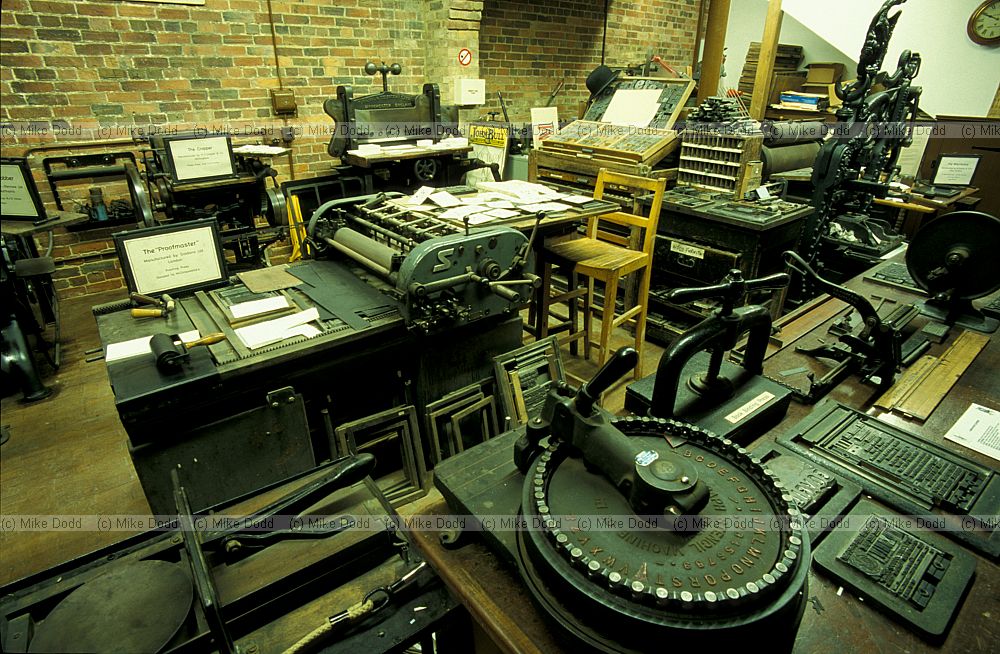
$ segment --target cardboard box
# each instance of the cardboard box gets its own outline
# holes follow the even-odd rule
[[[837,62],[814,62],[807,65],[808,70],[806,83],[813,84],[830,84],[841,80],[845,72],[846,68],[844,64]]]

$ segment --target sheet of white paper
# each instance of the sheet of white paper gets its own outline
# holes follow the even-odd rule
[[[469,225],[476,225],[485,223],[498,219],[488,213],[479,213],[469,217]]]
[[[557,202],[543,202],[541,203],[537,203],[522,205],[521,209],[534,212],[540,211],[547,212],[565,211],[572,208],[570,205]]]
[[[295,314],[236,329],[235,332],[248,348],[254,349],[278,342],[299,333],[292,331],[304,324],[319,318],[318,311],[315,307]]]
[[[280,295],[271,297],[239,303],[230,306],[230,310],[234,317],[238,319],[261,314],[289,307],[288,299],[285,296]]]
[[[499,219],[504,219],[514,217],[520,215],[518,211],[514,211],[506,209],[499,208],[497,209],[493,209],[485,213],[489,215]]]
[[[475,206],[461,205],[448,209],[440,214],[439,217],[453,220],[457,219],[459,220],[468,215],[482,211],[483,208],[479,206]]]
[[[287,332],[289,336],[297,335],[306,337],[307,338],[312,338],[322,333],[320,329],[310,324],[304,324],[291,328]]]
[[[913,179],[917,177],[919,173],[919,168],[931,135],[931,125],[916,127],[913,132],[913,140],[911,145],[901,149],[897,163],[900,168],[900,173],[901,177]]]
[[[152,352],[150,344],[152,336],[146,336],[121,342],[109,344],[106,348],[105,355],[105,361],[110,362],[150,353]],[[193,330],[181,334],[175,339],[175,343],[180,342],[190,342],[200,338],[200,334],[198,330]]]
[[[463,204],[460,200],[448,192],[446,191],[440,191],[429,195],[429,199],[440,207],[454,207]]]
[[[658,101],[662,91],[661,89],[618,89],[614,94],[600,122],[639,127],[647,127],[655,115],[659,105]]]
[[[511,202],[507,200],[500,200],[496,201],[488,202],[487,206],[494,209],[513,209],[515,205]]]
[[[575,205],[581,205],[594,200],[594,198],[586,196],[579,195],[575,195],[563,194],[560,199],[565,202]]]
[[[519,180],[510,180],[501,182],[481,182],[476,185],[479,189],[502,194],[513,200],[518,199],[529,202],[542,201],[546,199],[555,199],[559,197],[560,193],[543,185]]]
[[[422,186],[415,192],[412,195],[408,200],[407,204],[412,205],[421,205],[432,194],[437,190],[434,187]]]
[[[945,435],[945,439],[950,440],[994,459],[1000,461],[1000,411],[972,403],[964,413]]]

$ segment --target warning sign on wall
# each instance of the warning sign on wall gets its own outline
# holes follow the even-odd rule
[[[460,64],[464,67],[469,66],[472,62],[472,53],[470,49],[466,48],[462,48],[458,54],[458,60]]]

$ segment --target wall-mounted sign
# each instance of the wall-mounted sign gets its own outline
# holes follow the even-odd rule
[[[458,60],[461,66],[466,67],[471,65],[473,57],[472,52],[469,48],[462,48],[458,54]]]

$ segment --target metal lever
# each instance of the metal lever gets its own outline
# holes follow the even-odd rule
[[[865,323],[864,338],[874,329],[881,326],[881,320],[873,306],[865,297],[851,290],[823,278],[797,253],[793,251],[785,251],[784,256],[785,261],[789,268],[804,278],[810,278],[824,291],[834,298],[842,300],[856,309]]]
[[[609,389],[616,382],[634,369],[638,362],[638,353],[633,347],[622,347],[616,351],[592,379],[581,386],[574,400],[576,409],[581,415],[586,416],[592,414],[593,406],[602,393]]]
[[[723,317],[731,315],[735,306],[742,304],[750,291],[769,289],[779,289],[788,285],[791,277],[786,273],[777,273],[760,278],[744,281],[742,271],[738,269],[732,269],[722,283],[706,287],[690,288],[680,288],[669,291],[664,298],[668,302],[683,304],[703,299],[718,298],[722,300],[722,307],[719,315]]]

